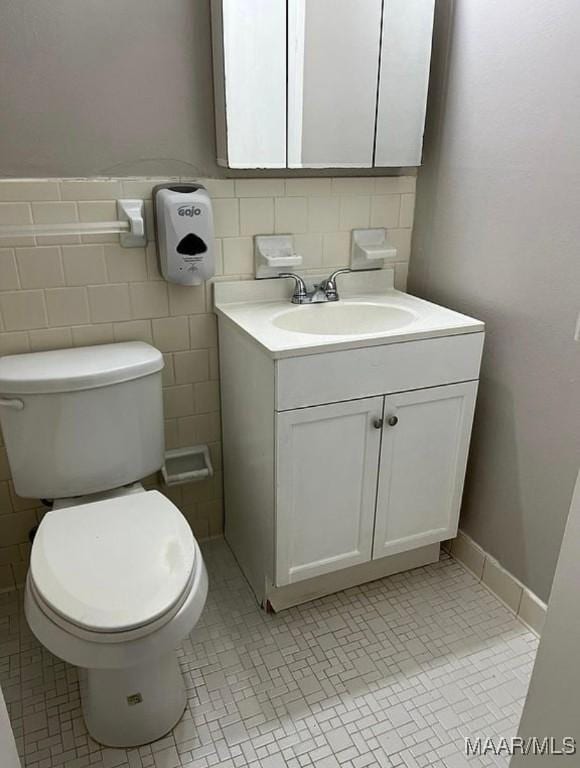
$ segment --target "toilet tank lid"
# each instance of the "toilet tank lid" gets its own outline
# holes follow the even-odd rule
[[[160,371],[165,365],[160,351],[145,342],[126,342],[6,356],[0,358],[0,394],[36,394],[66,392],[90,389],[111,385],[139,378]]]

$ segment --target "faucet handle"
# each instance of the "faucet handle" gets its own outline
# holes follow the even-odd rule
[[[277,278],[291,278],[295,280],[295,287],[294,292],[292,298],[292,303],[302,303],[307,295],[307,289],[304,280],[300,276],[293,273],[279,273]]]
[[[352,268],[341,268],[336,270],[323,282],[322,287],[326,295],[328,301],[335,301],[339,299],[339,297],[336,285],[336,280],[337,276],[352,272]]]

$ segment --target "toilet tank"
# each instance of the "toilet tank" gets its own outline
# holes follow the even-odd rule
[[[164,453],[161,372],[164,364],[162,355],[157,349],[143,342],[120,343],[8,356],[0,358],[0,419],[16,493],[24,497],[53,499],[83,495],[110,489],[134,482],[162,467]]]

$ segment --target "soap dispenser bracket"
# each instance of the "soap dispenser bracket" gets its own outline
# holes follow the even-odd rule
[[[257,279],[278,277],[281,273],[286,272],[291,268],[300,267],[302,263],[302,256],[295,253],[292,235],[256,235],[254,244],[255,274]]]
[[[118,217],[121,222],[128,222],[129,226],[129,231],[120,233],[120,245],[127,248],[142,247],[146,246],[146,239],[144,213],[144,201],[137,199],[122,199],[117,201],[117,213]]]
[[[385,261],[395,262],[397,258],[397,249],[388,240],[386,228],[373,228],[369,229],[356,229],[352,231],[351,252],[351,269],[358,270],[381,269],[384,265]]]

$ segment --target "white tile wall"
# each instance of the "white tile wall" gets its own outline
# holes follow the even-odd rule
[[[222,532],[219,390],[216,321],[211,311],[211,285],[192,288],[165,284],[160,275],[153,241],[146,248],[122,249],[115,235],[23,237],[0,240],[0,355],[141,338],[156,345],[164,352],[166,363],[164,386],[167,447],[176,447],[197,442],[209,442],[216,471],[215,479],[197,485],[171,491],[171,498],[180,506],[200,539]],[[414,177],[331,178],[201,179],[213,197],[218,279],[253,277],[253,234],[280,232],[294,234],[296,249],[303,254],[305,268],[312,271],[349,264],[350,228],[362,226],[387,226],[401,257],[395,269],[398,285],[404,285],[411,240],[415,184]],[[124,179],[0,180],[0,224],[59,223],[116,219],[116,198],[137,197],[150,201],[152,187],[168,179]],[[43,512],[37,500],[20,500],[14,493],[3,447],[0,442],[0,589],[22,582],[26,570],[28,531]]]

